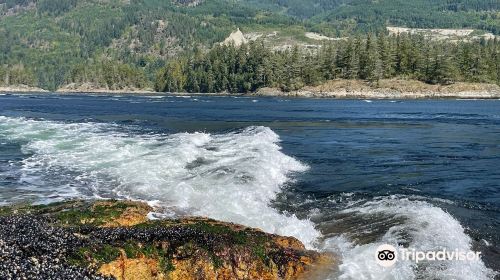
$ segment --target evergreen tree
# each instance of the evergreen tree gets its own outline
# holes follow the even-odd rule
[[[352,38],[345,41],[330,42],[316,52],[295,47],[290,50],[274,52],[264,46],[262,42],[248,44],[238,48],[233,46],[217,46],[205,53],[196,49],[188,58],[183,57],[169,61],[159,76],[160,81],[156,82],[156,88],[166,91],[209,92],[244,92],[255,91],[263,87],[278,87],[285,91],[293,91],[308,85],[318,85],[326,80],[338,78],[349,79],[362,79],[376,84],[380,79],[395,78],[417,79],[431,84],[448,84],[459,81],[499,83],[500,71],[499,44],[495,39],[488,42],[467,42],[451,43],[427,39],[420,36],[401,36],[387,37],[383,35],[369,36]],[[72,79],[95,80],[101,83],[101,74],[107,86],[114,85],[140,84],[143,79],[134,79],[136,70],[124,65],[106,64],[106,67],[99,67],[90,70],[86,68],[71,72]],[[95,72],[100,74],[98,76],[88,75]]]

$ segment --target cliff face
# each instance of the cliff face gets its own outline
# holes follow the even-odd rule
[[[304,244],[292,237],[284,237],[265,233],[260,230],[204,218],[190,218],[170,220],[147,220],[147,214],[154,209],[143,203],[123,201],[102,201],[92,202],[75,201],[43,206],[24,206],[0,208],[0,277],[24,277],[38,279],[83,277],[102,279],[107,277],[119,279],[298,279],[314,272],[332,267],[333,257],[304,249]]]

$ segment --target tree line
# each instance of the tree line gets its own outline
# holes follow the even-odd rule
[[[387,26],[402,26],[414,28],[469,28],[486,30],[495,34],[500,34],[500,16],[498,12],[500,5],[499,0],[419,0],[405,1],[383,0],[374,1],[360,0],[251,0],[252,5],[261,9],[267,9],[280,11],[293,17],[310,20],[305,23],[315,31],[333,37],[340,37],[355,33],[362,33],[382,31]]]
[[[416,27],[469,27],[500,34],[500,16],[496,12],[499,8],[499,0],[429,0],[401,1],[396,4],[394,0],[367,1],[337,0],[261,0],[243,1],[211,0],[192,7],[182,5],[196,0],[162,0],[98,1],[64,0],[0,0],[0,83],[13,85],[20,83],[53,90],[72,82],[82,83],[87,82],[101,85],[114,83],[119,87],[134,87],[145,84],[150,88],[155,82],[160,90],[164,84],[175,83],[180,90],[199,91],[250,91],[262,86],[277,86],[289,90],[308,84],[314,84],[330,78],[357,78],[373,80],[389,60],[390,66],[383,72],[384,77],[405,76],[433,83],[446,79],[496,82],[491,50],[484,46],[475,47],[482,42],[451,45],[451,60],[445,42],[431,42],[432,47],[414,50],[411,46],[428,43],[423,39],[402,37],[399,49],[395,38],[385,38],[381,42],[378,36],[371,35],[369,43],[365,35],[323,46],[320,51],[307,53],[299,49],[276,53],[256,45],[242,47],[258,58],[249,58],[241,54],[242,49],[214,50],[209,53],[192,51],[196,48],[207,49],[226,38],[229,33],[239,27],[248,32],[263,30],[276,30],[301,42],[305,31],[313,31],[333,37],[352,36],[369,32],[385,32],[385,25]],[[438,72],[443,70],[422,69],[428,55],[434,55],[433,59],[460,70],[443,78]],[[181,71],[183,77],[174,82],[168,76],[156,78],[156,73],[162,69],[171,69],[171,72]],[[284,70],[295,62],[299,68],[309,64],[311,70],[293,70],[293,75]],[[261,76],[249,77],[247,70],[269,73],[262,82]],[[404,57],[412,55],[417,60],[411,71],[404,68],[410,59]],[[322,64],[336,69],[327,70],[324,65],[318,69],[318,58],[323,60]],[[212,76],[222,77],[224,82],[212,82]],[[216,53],[226,51],[234,57],[230,58]],[[236,59],[242,60],[246,65],[232,65]],[[187,63],[198,70],[187,73]],[[468,57],[466,63],[457,60],[461,55]],[[112,75],[100,75],[108,70],[112,69]],[[327,62],[333,56],[337,57],[335,63]],[[183,85],[185,80],[191,85]],[[377,69],[374,75],[372,69]]]
[[[492,83],[500,84],[500,43],[496,40],[465,41],[452,43],[430,39],[419,35],[409,35],[387,36],[383,33],[376,35],[370,34],[329,43],[321,46],[316,52],[296,47],[283,51],[272,51],[261,42],[253,42],[239,47],[231,46],[216,46],[208,52],[196,51],[190,55],[169,61],[165,67],[159,74],[155,86],[157,91],[174,92],[235,92],[239,93],[255,91],[263,87],[275,87],[285,91],[297,90],[306,85],[317,85],[327,80],[336,79],[359,79],[368,81],[375,85],[381,79],[396,78],[413,79],[432,84],[450,84],[458,81]]]

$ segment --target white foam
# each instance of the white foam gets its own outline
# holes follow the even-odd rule
[[[153,99],[162,99],[166,97],[162,95],[150,95],[148,96],[144,96],[142,97]]]
[[[307,166],[281,152],[278,135],[267,127],[250,127],[238,132],[217,135],[205,133],[182,133],[171,135],[132,135],[118,131],[119,127],[104,124],[88,123],[71,124],[59,122],[0,117],[0,137],[24,143],[22,147],[23,153],[34,154],[23,162],[23,169],[27,177],[48,173],[57,177],[61,172],[75,175],[70,179],[81,184],[80,195],[90,192],[95,196],[111,192],[118,196],[148,200],[159,200],[167,206],[192,215],[199,215],[260,228],[268,232],[297,237],[310,248],[320,234],[309,220],[300,220],[293,215],[280,214],[269,205],[284,184],[290,181],[292,173],[305,171]],[[60,184],[56,189],[66,187]]]
[[[69,123],[4,117],[0,116],[0,138],[21,143],[23,152],[31,156],[22,162],[23,179],[33,186],[33,191],[39,196],[46,188],[50,195],[69,196],[109,197],[118,196],[149,201],[153,204],[165,207],[165,215],[169,216],[174,212],[205,216],[221,220],[234,222],[260,228],[268,232],[297,237],[311,249],[321,235],[312,222],[277,212],[270,204],[282,187],[291,181],[293,173],[307,171],[307,166],[283,153],[279,144],[280,139],[271,129],[264,127],[250,127],[241,131],[222,134],[194,133],[182,133],[170,135],[130,134],[134,127],[121,127],[108,124],[86,123]],[[409,243],[409,247],[419,250],[436,250],[441,248],[471,250],[471,240],[457,220],[441,209],[419,199],[397,196],[376,198],[365,203],[349,193],[344,193],[337,199],[348,207],[343,214],[365,216],[384,216],[399,219],[403,222],[390,226],[380,239],[373,243],[359,244],[343,235],[326,239],[318,248],[341,254],[341,263],[337,273],[331,279],[442,279],[492,279],[493,272],[481,262],[470,262],[424,263],[418,266],[409,262],[398,262],[394,268],[386,269],[375,263],[374,252],[379,245],[386,243],[394,244]],[[5,201],[0,192],[0,205]]]
[[[473,261],[469,262],[459,261],[431,261],[417,265],[409,261],[399,261],[392,268],[385,268],[377,264],[375,260],[375,252],[377,247],[383,244],[407,244],[408,248],[420,251],[436,251],[441,249],[467,251],[471,250],[471,238],[464,232],[464,228],[447,212],[426,202],[409,199],[401,196],[378,197],[358,206],[351,207],[342,212],[346,214],[368,217],[377,217],[384,216],[404,221],[396,225],[390,226],[383,236],[376,242],[364,244],[356,244],[344,236],[338,236],[325,240],[322,246],[324,250],[329,250],[341,252],[342,258],[338,274],[331,277],[342,279],[416,279],[447,279],[493,279],[495,274],[491,269],[486,268],[482,261]]]

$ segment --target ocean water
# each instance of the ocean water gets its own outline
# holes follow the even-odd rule
[[[23,202],[46,203],[72,198],[126,198],[143,200],[158,206],[164,216],[200,215],[260,228],[268,232],[297,237],[309,248],[336,253],[339,261],[324,278],[333,279],[495,279],[500,271],[500,100],[473,100],[383,101],[187,96],[109,96],[38,94],[0,95],[0,205]],[[399,261],[389,269],[376,264],[374,255],[377,247],[385,243],[418,250],[473,250],[482,252],[481,261],[430,261],[417,264],[407,261]]]

